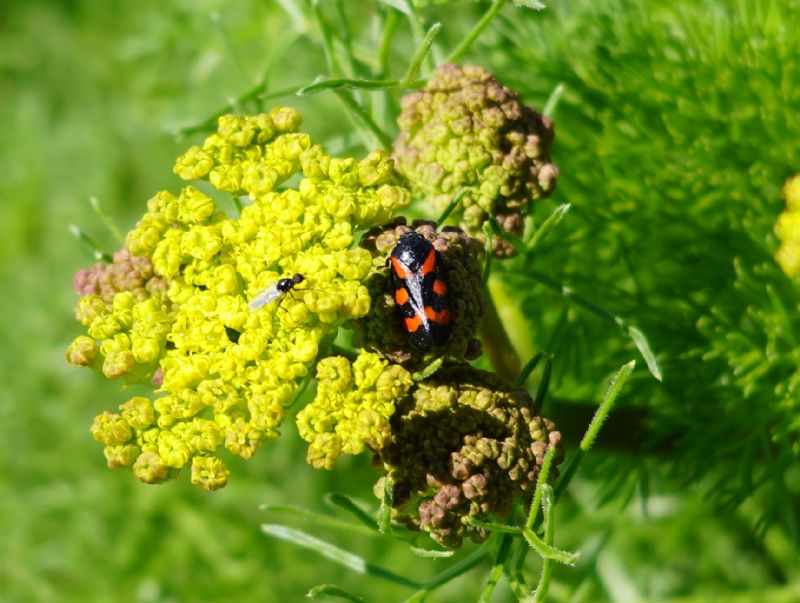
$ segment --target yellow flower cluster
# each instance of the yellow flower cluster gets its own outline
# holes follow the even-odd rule
[[[315,399],[297,415],[297,425],[301,437],[310,443],[307,456],[308,462],[316,468],[331,469],[341,453],[360,454],[367,445],[374,450],[381,449],[391,436],[389,420],[395,409],[395,403],[403,398],[413,384],[410,373],[397,364],[390,364],[373,353],[362,352],[352,363],[347,359],[337,356],[323,359],[317,366],[317,391]]]
[[[120,407],[120,412],[99,415],[91,432],[105,446],[109,467],[127,466],[141,480],[152,484],[175,476],[179,469],[191,464],[192,482],[210,490],[226,484],[229,471],[215,453],[221,447],[249,459],[261,442],[276,437],[285,410],[325,344],[343,322],[366,315],[371,301],[364,282],[373,265],[369,251],[352,247],[356,230],[382,223],[411,199],[407,190],[397,183],[390,157],[376,152],[362,160],[330,158],[299,129],[301,115],[293,109],[279,108],[255,117],[221,116],[217,132],[177,160],[174,172],[184,179],[205,180],[218,190],[232,194],[245,206],[238,217],[230,217],[218,208],[214,198],[189,184],[177,195],[161,191],[147,203],[147,212],[126,238],[126,247],[132,254],[150,259],[155,273],[169,282],[166,297],[137,301],[130,292],[117,293],[109,305],[95,295],[85,296],[75,313],[88,332],[74,341],[66,355],[71,363],[100,368],[107,377],[147,383],[160,370],[163,379],[157,399],[133,398]],[[254,310],[247,305],[259,292],[299,273],[305,280],[275,302]],[[297,184],[277,189],[294,177]]]
[[[785,273],[791,277],[797,276],[800,271],[800,174],[796,174],[785,183],[782,190],[782,196],[786,202],[787,208],[778,218],[775,225],[775,232],[781,243],[775,257],[777,262]]]

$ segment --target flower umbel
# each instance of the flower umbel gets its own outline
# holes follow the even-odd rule
[[[495,217],[504,230],[520,235],[523,227],[523,217],[530,201],[546,197],[554,190],[559,171],[550,161],[550,148],[553,138],[553,122],[521,103],[517,93],[502,85],[482,67],[444,64],[428,81],[424,89],[413,92],[402,99],[402,112],[397,120],[401,131],[393,146],[399,170],[410,182],[414,193],[431,202],[442,211],[460,189],[467,189],[461,201],[462,226],[470,235],[482,238],[481,226],[489,216]],[[507,256],[514,251],[503,241],[496,239],[495,251]]]
[[[325,341],[343,322],[365,316],[371,305],[365,281],[373,266],[369,251],[353,247],[354,231],[384,222],[410,199],[408,191],[397,183],[390,157],[376,152],[361,161],[331,158],[299,130],[300,114],[292,108],[279,108],[255,117],[221,116],[217,132],[176,160],[175,171],[181,178],[207,180],[214,188],[246,199],[240,217],[227,216],[211,197],[189,184],[177,195],[164,191],[150,199],[147,212],[125,239],[128,252],[152,265],[153,275],[169,282],[166,296],[141,299],[130,289],[102,297],[94,292],[82,298],[75,313],[88,332],[74,341],[67,356],[75,364],[100,367],[107,377],[148,383],[159,369],[163,378],[157,399],[136,398],[122,405],[120,414],[103,413],[93,429],[94,437],[105,445],[109,466],[130,466],[140,480],[153,484],[175,476],[180,469],[191,464],[192,482],[210,490],[225,486],[229,472],[217,455],[220,447],[249,459],[261,442],[276,437],[286,406],[293,400],[299,381],[310,372]],[[305,282],[275,302],[251,312],[247,304],[258,292],[293,274],[303,274]],[[275,188],[294,176],[300,177],[296,187]]]
[[[395,410],[395,402],[403,397],[412,385],[411,375],[399,365],[388,363],[375,354],[365,352],[360,354],[352,363],[347,359],[339,356],[323,359],[317,366],[317,391],[315,399],[298,414],[297,423],[300,436],[310,443],[307,457],[310,464],[318,468],[331,468],[341,453],[356,454],[363,452],[366,446],[373,450],[380,449],[389,440],[390,434],[389,420]]]
[[[514,497],[532,493],[546,450],[553,445],[560,453],[560,435],[551,421],[539,415],[529,394],[492,374],[463,364],[445,366],[431,378],[418,383],[397,406],[397,410],[391,421],[391,439],[378,455],[393,482],[393,502],[395,518],[412,528],[427,531],[435,541],[449,547],[460,547],[464,536],[480,541],[489,535],[486,531],[467,523],[469,518],[487,520],[491,515],[506,516]],[[376,495],[382,496],[383,478],[376,486]]]
[[[778,218],[775,224],[775,232],[782,243],[776,253],[775,258],[780,267],[788,276],[793,277],[800,273],[800,174],[796,174],[785,182],[781,192],[786,204],[787,208]]]

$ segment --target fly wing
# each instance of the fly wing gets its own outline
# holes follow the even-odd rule
[[[276,299],[281,295],[281,291],[277,288],[277,284],[275,284],[259,292],[255,297],[250,300],[249,305],[250,310],[254,311],[268,304]]]

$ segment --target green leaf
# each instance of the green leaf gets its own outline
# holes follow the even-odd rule
[[[431,591],[448,582],[479,565],[488,555],[486,548],[484,545],[467,557],[442,572],[428,582],[417,592],[403,603],[417,603],[424,600],[425,596]]]
[[[300,530],[276,524],[261,524],[262,531],[267,535],[313,551],[326,558],[342,566],[361,574],[366,574],[381,578],[411,588],[421,588],[423,585],[368,562],[363,558],[304,532]]]
[[[556,446],[548,446],[540,469],[534,493],[525,525],[526,529],[533,529],[538,515],[538,509],[546,486],[549,486],[548,482],[550,470],[556,451]]]
[[[489,603],[493,592],[505,569],[506,560],[512,543],[512,537],[506,533],[502,538],[490,575],[487,581],[486,585],[479,598],[478,603]]]
[[[125,239],[114,219],[109,216],[101,207],[99,201],[96,197],[92,196],[89,200],[91,206],[94,211],[101,219],[117,241],[121,245],[125,243]]]
[[[623,318],[617,316],[610,311],[591,300],[578,294],[574,290],[567,286],[559,283],[547,275],[536,270],[530,269],[520,278],[535,280],[561,295],[564,299],[580,306],[591,312],[608,323],[617,327],[627,336],[631,338],[637,348],[644,358],[650,372],[657,380],[662,381],[662,375],[657,361],[643,332],[627,323]]]
[[[376,144],[387,150],[392,147],[392,139],[374,120],[370,114],[365,108],[358,104],[346,90],[339,89],[335,89],[334,92],[340,100],[350,116],[359,129],[364,139],[365,146],[369,147]]]
[[[580,447],[586,453],[593,444],[601,428],[611,411],[616,400],[624,385],[629,378],[636,364],[636,360],[632,360],[621,367],[612,380],[602,402],[598,408],[581,442]]]
[[[459,190],[450,202],[447,207],[436,222],[437,226],[441,227],[445,221],[455,209],[468,190],[469,189],[463,188]]]
[[[627,333],[631,338],[644,359],[649,371],[658,381],[662,381],[662,374],[657,360],[650,347],[647,339],[643,332],[633,326],[627,326]]]
[[[538,0],[512,0],[514,5],[522,8],[526,8],[535,10],[540,11],[545,9],[546,7],[543,3]]]
[[[447,558],[451,557],[455,554],[455,550],[447,550],[427,549],[411,545],[410,548],[413,553],[418,556],[426,558]]]
[[[531,358],[522,369],[514,381],[514,385],[519,386],[524,385],[530,375],[536,367],[545,353],[540,351]]]
[[[526,248],[526,252],[533,250],[542,241],[543,241],[553,228],[559,224],[572,205],[568,203],[560,205],[556,208],[533,234],[527,243]]]
[[[348,532],[355,531],[364,534],[373,535],[375,530],[374,523],[371,530],[367,530],[363,525],[356,524],[294,506],[288,505],[277,505],[265,504],[260,506],[260,509],[267,512],[276,513],[292,516],[300,520],[317,525],[331,528]]]
[[[444,361],[444,356],[440,356],[432,361],[427,366],[411,375],[413,381],[420,381],[426,379],[435,373],[442,365]]]
[[[491,224],[485,221],[482,228],[486,239],[484,246],[485,257],[481,280],[481,288],[486,294],[488,287],[488,281],[490,277],[493,253],[493,230]]]
[[[411,60],[407,71],[402,81],[402,85],[408,85],[416,80],[421,68],[422,63],[427,57],[436,36],[443,26],[438,21],[431,26],[423,39],[421,44],[414,54]]]
[[[477,24],[473,28],[450,54],[444,62],[455,63],[464,55],[487,27],[502,8],[506,4],[507,0],[494,0]]]
[[[488,220],[489,224],[490,224],[494,234],[507,242],[519,253],[524,254],[529,250],[524,241],[515,235],[504,230],[493,216],[490,216]]]
[[[552,117],[561,99],[565,87],[563,83],[559,83],[551,93],[546,102],[541,114],[547,117]]]
[[[325,90],[341,89],[344,88],[351,89],[384,90],[397,88],[402,86],[401,82],[396,80],[372,80],[362,79],[335,78],[331,79],[320,80],[301,88],[294,93],[298,96],[305,96],[315,94]]]
[[[523,536],[530,546],[534,550],[544,559],[550,559],[566,565],[574,565],[580,554],[561,550],[547,544],[531,529],[524,529]]]
[[[545,364],[541,379],[534,401],[534,406],[538,409],[542,409],[543,402],[549,388],[552,369],[552,356],[548,354]]]
[[[616,399],[635,366],[635,359],[622,366],[612,380],[604,398],[597,410],[582,440],[579,448],[565,470],[558,483],[555,490],[555,499],[558,500],[576,474],[584,456],[593,444],[599,431],[611,410]]]
[[[511,534],[519,535],[523,533],[523,529],[515,526],[511,526],[489,522],[485,522],[472,518],[468,518],[466,523],[493,532]]]
[[[81,241],[92,254],[95,260],[107,263],[110,263],[113,259],[111,255],[101,250],[96,240],[78,226],[73,224],[68,227],[70,233],[76,238]]]
[[[325,496],[325,500],[329,503],[338,507],[346,511],[355,517],[360,523],[364,525],[372,531],[377,531],[378,527],[373,517],[347,496],[336,493],[330,493]]]
[[[383,534],[391,534],[391,522],[393,503],[393,480],[388,474],[384,479],[383,495],[377,516],[377,522],[378,530]]]
[[[396,10],[409,17],[414,16],[410,8],[407,3],[403,0],[378,0],[379,2]]]
[[[359,596],[353,594],[333,584],[322,584],[312,588],[306,593],[306,597],[311,599],[334,598],[339,598],[354,602],[355,603],[365,603],[366,600]]]

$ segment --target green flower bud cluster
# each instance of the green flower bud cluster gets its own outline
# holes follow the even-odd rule
[[[416,221],[409,228],[404,218],[398,218],[391,224],[371,230],[362,239],[361,246],[371,252],[373,259],[373,271],[366,283],[369,288],[373,303],[369,313],[356,322],[354,341],[356,345],[378,353],[413,370],[419,369],[444,353],[454,358],[475,359],[481,354],[480,342],[475,337],[484,311],[484,303],[481,287],[481,278],[483,247],[458,228],[446,227],[437,233],[434,222]],[[397,305],[391,293],[390,276],[387,260],[401,236],[411,230],[421,234],[430,242],[439,254],[446,276],[451,315],[450,327],[451,333],[444,350],[422,353],[411,345],[399,316]]]
[[[333,336],[340,324],[367,315],[371,304],[366,281],[373,268],[369,251],[353,246],[355,232],[389,220],[394,211],[410,202],[410,193],[398,183],[391,158],[376,152],[362,160],[330,158],[299,129],[300,115],[295,109],[281,108],[253,117],[223,116],[216,133],[178,159],[174,170],[181,178],[207,180],[214,188],[247,198],[240,217],[228,217],[212,198],[189,184],[176,195],[163,190],[147,203],[147,211],[125,240],[130,254],[150,261],[154,275],[169,282],[165,296],[140,299],[131,291],[120,291],[108,301],[95,292],[81,298],[75,314],[88,331],[73,342],[66,355],[71,363],[100,369],[107,377],[132,382],[150,382],[157,371],[162,380],[155,400],[137,397],[120,406],[120,412],[100,414],[91,431],[104,446],[110,467],[128,466],[140,480],[153,484],[173,477],[186,465],[191,465],[192,482],[211,490],[225,485],[229,474],[218,454],[220,448],[249,459],[261,442],[277,437],[285,406],[292,401],[300,381],[314,365],[325,337]],[[251,311],[248,304],[258,293],[297,273],[306,280],[275,302]],[[275,188],[296,176],[297,186]]]
[[[550,160],[550,148],[553,138],[553,123],[522,103],[517,93],[501,84],[490,74],[479,66],[441,65],[422,90],[413,92],[402,99],[402,111],[397,121],[401,131],[393,147],[399,170],[408,180],[414,193],[429,201],[442,212],[459,190],[466,189],[461,205],[462,226],[472,236],[482,238],[482,225],[489,216],[494,216],[506,231],[519,235],[523,228],[523,218],[530,201],[548,196],[554,189],[559,170]],[[510,255],[514,250],[499,238],[494,249],[499,255]]]
[[[468,519],[487,520],[494,516],[507,516],[513,497],[532,494],[547,448],[557,448],[556,461],[560,460],[560,435],[551,421],[539,415],[529,394],[492,374],[464,364],[445,365],[432,377],[418,383],[397,406],[397,410],[391,420],[391,440],[378,453],[393,484],[394,517],[411,528],[427,531],[434,540],[447,547],[459,547],[464,537],[479,541],[489,536],[486,531],[470,524]],[[375,487],[376,496],[383,496],[383,478]]]
[[[131,291],[137,300],[143,300],[151,296],[163,296],[166,291],[166,281],[154,274],[152,265],[148,258],[133,255],[125,248],[114,253],[112,262],[99,262],[88,268],[84,268],[77,271],[73,279],[73,286],[76,292],[82,297],[92,294],[98,295],[105,303],[112,303],[115,294],[122,291]]]
[[[781,191],[787,206],[787,210],[780,214],[775,225],[775,233],[782,243],[776,253],[775,258],[783,271],[790,277],[794,277],[800,274],[800,174],[797,174],[787,180]]]
[[[337,356],[323,359],[317,364],[317,391],[315,399],[297,415],[297,425],[301,437],[310,443],[307,458],[309,463],[316,468],[331,468],[341,453],[360,454],[368,447],[372,450],[379,450],[389,439],[391,434],[389,420],[395,410],[395,402],[403,397],[413,384],[410,374],[398,364],[389,364],[376,354],[363,352],[352,363],[345,358]]]

